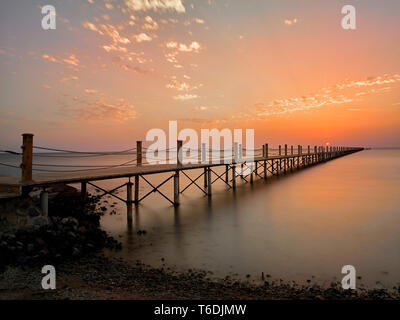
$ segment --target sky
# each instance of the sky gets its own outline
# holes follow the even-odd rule
[[[169,120],[178,120],[179,129],[238,129],[255,129],[255,144],[333,145],[385,147],[400,147],[400,0],[329,0],[247,0],[44,0],[1,0],[0,5],[0,148],[18,150],[23,132],[34,133],[36,145],[81,150],[118,150],[134,146],[137,140],[144,140],[148,131],[154,128],[167,129]],[[352,4],[356,10],[356,30],[344,30],[341,25],[343,5]],[[41,7],[52,4],[56,10],[56,30],[43,30]]]

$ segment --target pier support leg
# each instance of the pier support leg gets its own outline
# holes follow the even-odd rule
[[[281,160],[280,158],[278,162],[278,159],[276,162],[276,166],[277,176],[279,176],[280,172]]]
[[[265,160],[263,164],[264,172],[264,179],[267,179],[267,165]]]
[[[207,168],[204,168],[204,188],[207,188],[208,179],[207,177],[208,173]]]
[[[85,182],[81,182],[81,200],[84,201],[87,199],[87,183]]]
[[[254,175],[253,170],[254,172],[253,165],[250,166],[250,172],[251,170],[250,175],[250,184],[253,184],[253,182],[254,176],[253,178]]]
[[[229,167],[227,164],[225,167],[225,182],[228,183],[229,181]]]
[[[179,206],[179,175],[179,171],[176,171],[174,177],[174,206]]]
[[[41,209],[44,216],[48,216],[48,192],[45,190],[43,190],[40,195],[40,197]]]
[[[135,205],[138,205],[139,203],[139,181],[140,177],[139,176],[135,176],[135,181],[134,185],[135,189],[134,199]]]
[[[235,191],[236,187],[236,167],[234,164],[232,167],[232,187]]]
[[[208,182],[207,184],[208,190],[207,195],[208,193],[208,197],[211,197],[212,193],[212,175],[211,177],[212,172],[210,167],[208,167],[207,170],[207,178]]]
[[[131,222],[132,220],[133,202],[132,199],[132,189],[133,183],[130,181],[129,181],[126,186],[127,186],[127,199],[126,203],[127,207],[127,218],[128,222]]]

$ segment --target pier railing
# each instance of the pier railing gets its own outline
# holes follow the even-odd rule
[[[44,194],[46,186],[59,183],[81,183],[82,198],[86,197],[88,184],[104,192],[103,195],[110,195],[126,203],[128,210],[128,219],[132,215],[132,204],[138,204],[152,194],[157,192],[173,205],[179,205],[179,194],[184,193],[189,187],[195,187],[208,197],[212,196],[212,185],[217,182],[223,183],[230,189],[236,190],[237,179],[245,183],[253,183],[255,178],[266,179],[270,176],[277,176],[309,166],[321,163],[363,150],[363,148],[336,146],[307,146],[303,151],[303,146],[280,145],[276,148],[271,148],[269,144],[264,144],[258,149],[247,149],[235,142],[233,150],[227,149],[215,150],[208,148],[203,143],[200,149],[192,149],[184,147],[182,141],[178,140],[175,148],[163,150],[155,150],[156,154],[164,153],[166,161],[160,163],[154,162],[160,158],[153,159],[141,141],[137,141],[136,148],[113,152],[88,152],[35,146],[33,142],[33,134],[23,134],[22,153],[0,150],[22,156],[22,162],[20,166],[7,163],[0,164],[21,169],[21,177],[0,177],[0,196],[3,189],[17,186],[24,190],[29,190],[33,187],[42,187]],[[97,157],[118,156],[134,156],[128,161],[117,164],[96,165],[90,164],[65,164],[55,163],[50,160],[71,159],[92,159]],[[124,178],[128,178],[128,182],[112,190],[106,190],[94,184],[95,181],[109,179]],[[156,186],[145,176],[169,172],[174,174]],[[160,187],[173,180],[174,196],[172,200],[160,190]],[[150,192],[140,196],[139,185],[141,181],[150,186]],[[122,187],[127,187],[127,196],[125,200],[114,193]],[[191,177],[186,171],[195,169],[201,169],[202,173],[196,178]],[[180,173],[188,180],[188,185],[183,188],[180,187]],[[37,163],[35,159],[48,159],[46,163]],[[218,174],[215,170],[216,167],[223,167],[223,172]],[[48,153],[33,153],[34,149]],[[130,181],[134,177],[134,184]],[[42,198],[47,199],[45,193]]]

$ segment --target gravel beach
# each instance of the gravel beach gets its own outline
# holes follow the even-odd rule
[[[101,254],[97,254],[75,259],[70,259],[55,265],[57,282],[55,290],[43,290],[41,286],[42,274],[40,265],[32,266],[7,266],[0,276],[0,299],[5,300],[9,299],[58,300],[70,299],[75,300],[91,300],[95,299],[126,300],[132,299],[143,300],[166,299],[212,299],[275,300],[302,299],[331,300],[387,300],[400,299],[400,288],[393,288],[393,290],[370,290],[366,289],[348,290],[343,290],[339,283],[332,283],[329,288],[323,288],[317,285],[310,283],[306,285],[272,281],[265,281],[263,285],[255,285],[248,282],[240,282],[229,278],[210,280],[206,271],[192,270],[177,273],[162,268],[154,269],[139,262],[135,265],[131,265],[120,259],[108,258]]]

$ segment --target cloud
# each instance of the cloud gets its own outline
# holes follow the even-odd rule
[[[75,119],[87,119],[93,121],[97,121],[110,120],[118,122],[123,122],[134,119],[137,119],[138,115],[135,106],[126,102],[123,98],[113,99],[109,99],[115,102],[106,101],[104,97],[105,95],[95,90],[84,90],[86,91],[90,91],[92,94],[81,97],[76,96],[72,98],[72,103],[68,105],[63,105],[62,111],[64,114]]]
[[[97,90],[91,89],[85,89],[85,93],[92,94],[94,94],[98,92]]]
[[[157,30],[159,26],[158,26],[157,22],[153,20],[150,16],[146,16],[145,19],[146,23],[142,26],[143,29],[148,30]]]
[[[183,101],[190,100],[198,98],[198,95],[194,94],[182,94],[180,95],[174,96],[173,99],[176,100]]]
[[[194,41],[188,45],[184,44],[181,43],[177,48],[179,51],[184,52],[199,52],[200,48],[201,50],[201,45],[196,41]]]
[[[87,21],[82,24],[84,28],[96,32],[101,35],[103,36],[107,35],[111,38],[114,44],[114,45],[120,43],[124,44],[128,44],[132,42],[128,38],[121,36],[118,30],[114,25],[110,24],[101,24],[97,26],[94,24],[90,22]]]
[[[173,78],[172,78],[171,82],[166,85],[166,88],[170,89],[174,89],[180,92],[186,92],[196,90],[200,87],[202,87],[202,83],[198,86],[194,86],[184,81],[178,81],[175,77]]]
[[[297,111],[302,111],[332,105],[343,104],[358,101],[364,97],[371,94],[383,94],[391,91],[392,87],[382,87],[380,86],[390,84],[394,85],[400,82],[400,74],[386,74],[376,77],[372,77],[362,80],[344,82],[327,88],[323,88],[317,93],[300,97],[296,97],[277,99],[268,103],[269,104],[261,103],[254,104],[252,108],[255,112],[257,116],[262,117],[289,113]],[[371,89],[359,92],[354,92],[361,87],[370,87]],[[349,111],[359,111],[359,108],[350,108]]]
[[[65,58],[57,58],[51,55],[47,54],[43,54],[42,57],[42,59],[49,61],[53,63],[66,64],[71,66],[78,67],[79,65],[79,59],[74,54],[70,54]]]
[[[300,21],[296,18],[292,18],[294,19],[286,19],[284,20],[284,24],[288,26],[291,26],[298,23]]]
[[[65,77],[60,80],[60,82],[64,82],[72,80],[77,80],[79,79],[78,76],[67,76],[69,77]]]
[[[79,61],[76,57],[75,55],[71,55],[66,59],[61,60],[66,63],[71,65],[78,66],[79,62]]]
[[[145,33],[141,33],[137,35],[132,36],[135,38],[136,42],[140,43],[141,42],[147,42],[152,40],[152,38]]]
[[[182,0],[125,0],[125,3],[129,9],[136,11],[145,11],[149,10],[160,11],[165,11],[169,10],[171,11],[175,11],[179,13],[183,13],[186,11]]]

